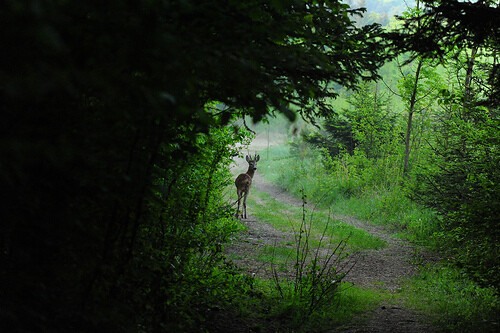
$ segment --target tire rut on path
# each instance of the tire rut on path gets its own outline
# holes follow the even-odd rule
[[[387,243],[385,248],[374,250],[364,250],[352,255],[356,263],[344,280],[362,288],[381,288],[391,293],[396,293],[403,287],[402,280],[417,274],[417,268],[412,262],[415,252],[414,247],[407,241],[393,237],[387,229],[381,226],[368,224],[354,217],[342,215],[334,215],[333,218],[363,230]],[[434,332],[433,328],[427,317],[408,309],[403,308],[400,304],[387,301],[375,309],[357,316],[350,324],[336,328],[334,332],[398,332],[413,333]],[[275,229],[269,225],[250,216],[244,223],[248,226],[244,242],[239,242],[240,251],[255,251],[255,246],[272,245],[280,241],[293,240],[293,233],[285,233]],[[264,180],[260,174],[256,173],[252,186],[254,190],[265,192],[278,201],[293,206],[302,206],[301,200],[273,184]],[[267,274],[264,267],[247,262],[247,267],[254,267],[254,274],[260,276]],[[430,254],[429,259],[434,259]]]

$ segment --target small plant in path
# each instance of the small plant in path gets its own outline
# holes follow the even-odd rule
[[[295,319],[297,326],[313,316],[326,312],[338,304],[339,287],[342,280],[354,264],[349,260],[345,260],[349,254],[345,252],[346,240],[342,240],[333,248],[323,246],[330,243],[331,235],[326,235],[331,221],[330,215],[316,247],[311,246],[311,234],[312,216],[307,220],[306,211],[306,196],[302,189],[302,219],[299,229],[295,233],[295,247],[294,270],[291,277],[284,278],[279,275],[278,268],[273,265],[272,270],[274,284],[281,298],[285,301],[284,306],[281,310],[281,315]]]

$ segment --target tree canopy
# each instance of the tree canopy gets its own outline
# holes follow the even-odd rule
[[[1,271],[3,322],[16,324],[29,330],[66,330],[83,321],[89,330],[96,327],[132,328],[151,306],[151,284],[177,281],[169,263],[181,260],[176,274],[189,265],[191,253],[204,251],[192,237],[179,238],[178,231],[198,230],[208,218],[210,200],[201,198],[205,204],[200,206],[198,186],[208,186],[207,197],[215,185],[222,186],[222,175],[211,177],[231,153],[211,151],[204,135],[221,128],[239,116],[248,115],[257,121],[271,112],[282,112],[292,120],[297,112],[305,117],[329,113],[327,99],[336,97],[331,81],[352,88],[359,79],[373,77],[386,56],[379,25],[355,28],[351,17],[362,14],[339,1],[286,0],[220,1],[57,1],[7,1],[0,14],[0,39],[3,44],[0,92],[2,99],[0,182],[5,198],[2,212]],[[154,248],[146,236],[153,231],[160,238]],[[139,263],[148,263],[148,274],[139,275]],[[169,243],[168,239],[188,239],[184,243]],[[159,325],[160,320],[151,320],[148,325]],[[135,289],[134,282],[148,287]],[[176,207],[176,214],[164,207]],[[237,141],[236,129],[230,138]],[[186,198],[176,206],[177,198]]]
[[[388,34],[389,38],[393,40],[394,45],[399,52],[407,52],[412,51],[421,56],[429,58],[437,58],[444,60],[445,55],[451,54],[458,56],[461,50],[468,48],[483,47],[488,55],[496,55],[500,50],[500,25],[498,21],[500,14],[500,8],[496,0],[482,0],[474,2],[465,2],[456,0],[444,1],[422,0],[426,8],[413,18],[404,18],[403,28]],[[491,64],[488,69],[489,75],[488,85],[492,88],[487,92],[487,104],[492,105],[498,105],[500,101],[500,91],[499,64]]]

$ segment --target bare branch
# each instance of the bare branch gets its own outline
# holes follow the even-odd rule
[[[243,123],[246,129],[255,135],[256,133],[256,132],[249,128],[247,124],[246,123],[245,117],[243,117]]]
[[[386,85],[388,84],[384,81],[383,77],[381,80],[388,89],[395,95],[399,97],[402,97],[402,95],[397,93],[394,91],[393,91],[391,87],[388,86],[390,85]]]

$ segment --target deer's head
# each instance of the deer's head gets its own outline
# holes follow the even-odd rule
[[[249,164],[249,169],[254,170],[254,172],[257,168],[257,162],[259,161],[260,157],[260,155],[254,155],[254,156],[252,159],[251,157],[247,155],[246,158],[246,160]]]

